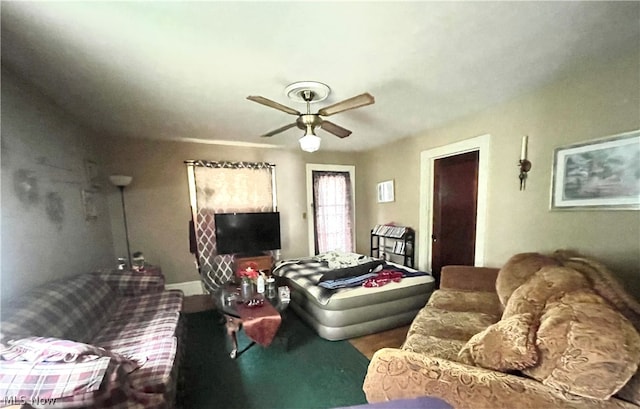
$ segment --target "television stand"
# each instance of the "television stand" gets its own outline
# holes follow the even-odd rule
[[[273,265],[273,260],[272,256],[268,254],[261,253],[256,255],[240,254],[235,255],[235,270],[237,275],[241,271],[243,271],[253,263],[257,266],[257,270],[261,271],[265,271],[266,275],[270,275]]]

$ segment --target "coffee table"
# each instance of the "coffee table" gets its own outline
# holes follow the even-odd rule
[[[251,307],[240,298],[240,291],[238,285],[234,283],[229,283],[219,288],[214,294],[215,304],[224,316],[226,330],[232,344],[231,358],[235,359],[238,355],[237,332],[244,328],[247,336],[252,342],[243,350],[246,351],[257,343],[266,346],[270,345],[280,326],[282,319],[282,313],[288,308],[289,300],[282,299],[278,290],[273,298],[258,294],[252,298],[262,305]]]

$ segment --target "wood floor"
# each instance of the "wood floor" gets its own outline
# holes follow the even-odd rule
[[[349,342],[364,355],[369,359],[371,359],[374,353],[378,350],[386,347],[395,348],[399,348],[405,340],[409,328],[409,324],[404,326],[389,330],[360,337],[350,339]]]
[[[377,350],[387,347],[397,348],[401,346],[410,327],[407,325],[401,327],[382,332],[351,339],[349,341],[353,346],[369,359],[370,359]],[[208,295],[194,295],[185,297],[183,311],[187,313],[191,313],[213,309],[214,305],[212,298]]]

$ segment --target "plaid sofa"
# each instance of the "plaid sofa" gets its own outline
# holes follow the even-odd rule
[[[0,332],[0,407],[21,404],[39,408],[168,408],[174,406],[182,331],[181,311],[184,293],[176,290],[165,291],[163,274],[158,269],[148,274],[126,271],[105,271],[83,274],[49,283],[9,301],[1,311]]]

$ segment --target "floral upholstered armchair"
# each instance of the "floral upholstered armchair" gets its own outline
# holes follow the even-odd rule
[[[441,285],[412,323],[403,346],[399,349],[386,348],[378,351],[371,360],[363,388],[369,402],[424,396],[438,397],[459,408],[640,408],[640,376],[637,372],[640,359],[640,304],[624,290],[602,264],[574,253],[559,251],[549,256],[533,253],[514,255],[502,269],[451,266],[443,268]]]

